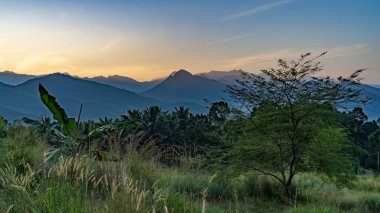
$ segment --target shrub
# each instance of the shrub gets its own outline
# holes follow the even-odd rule
[[[231,180],[227,179],[222,179],[216,178],[211,184],[210,182],[208,193],[208,197],[210,200],[229,201],[233,200],[234,196],[234,191],[233,187],[231,183]]]
[[[380,195],[378,194],[368,194],[362,198],[362,202],[365,207],[371,212],[380,212]]]
[[[28,164],[32,167],[36,165],[42,164],[43,160],[43,151],[46,145],[46,141],[36,133],[33,129],[20,126],[9,126],[7,132],[7,136],[1,143],[2,149],[5,154],[0,156],[0,166],[3,167],[7,164],[15,165],[18,171],[23,172],[27,169],[23,166]]]

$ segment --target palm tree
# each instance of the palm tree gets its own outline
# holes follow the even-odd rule
[[[139,121],[141,120],[142,115],[141,111],[135,109],[133,110],[128,110],[128,111],[127,115],[122,115],[122,119],[126,120]]]
[[[173,111],[170,117],[170,126],[168,134],[169,132],[169,143],[174,144],[182,144],[186,143],[186,132],[190,125],[190,113],[188,108],[181,107],[179,108],[175,108],[175,111]]]
[[[156,140],[157,142],[161,142],[166,138],[167,134],[167,123],[166,112],[162,112],[161,108],[157,106],[151,106],[143,111],[142,114],[140,122],[137,128],[138,131],[143,134],[143,138],[145,143],[147,140]]]

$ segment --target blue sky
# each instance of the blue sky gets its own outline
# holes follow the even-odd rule
[[[359,68],[368,68],[363,76],[366,82],[380,84],[380,0],[262,0],[240,1],[236,0],[148,1],[76,0],[32,0],[10,1],[2,0],[0,8],[0,70],[12,70],[16,72],[39,74],[55,72],[66,72],[82,76],[111,75],[115,74],[128,76],[141,80],[147,80],[164,76],[175,70],[183,68],[195,73],[217,70],[243,69],[252,72],[257,72],[262,68],[273,67],[278,58],[295,58],[305,52],[320,53],[324,51],[330,52],[321,60],[325,66],[324,74],[335,76],[347,75]]]

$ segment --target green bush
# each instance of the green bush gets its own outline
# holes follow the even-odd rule
[[[230,180],[226,179],[218,179],[217,177],[217,179],[210,183],[208,191],[208,198],[212,200],[227,201],[233,200],[234,198],[234,190]]]
[[[380,177],[372,176],[360,176],[355,179],[356,180],[351,181],[351,184],[352,188],[360,191],[375,192],[380,192]]]
[[[47,181],[43,184],[41,184],[35,199],[39,201],[37,206],[35,210],[37,212],[90,212],[90,208],[86,204],[86,196],[84,188],[80,185],[75,185],[71,184],[66,181],[62,180],[54,179]]]
[[[0,166],[3,167],[7,164],[15,165],[18,171],[23,172],[26,168],[23,166],[27,164],[33,167],[33,166],[38,165],[43,163],[43,153],[46,146],[46,142],[37,132],[30,128],[26,128],[21,126],[9,126],[7,132],[7,137],[1,140],[0,148],[0,152],[4,153],[0,157]]]
[[[362,198],[362,202],[365,207],[371,212],[380,212],[380,195],[378,194],[368,194]]]
[[[180,173],[177,171],[173,171],[171,172],[165,173],[162,175],[161,184],[164,186],[170,187],[173,191],[181,193],[184,193],[189,196],[197,198],[200,198],[201,196],[202,191],[208,186],[208,177],[203,175],[193,175],[185,173]]]
[[[351,200],[345,200],[345,199],[341,201],[338,205],[339,209],[346,211],[349,211],[355,209],[357,207],[357,203],[356,203]]]

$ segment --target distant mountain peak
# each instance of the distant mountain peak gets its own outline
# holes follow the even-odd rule
[[[126,76],[116,75],[111,75],[107,77],[110,79],[123,80],[127,80],[135,82],[138,82],[134,79]]]
[[[191,73],[183,69],[181,69],[180,70],[173,72],[170,76],[170,77],[174,77],[189,76],[193,76]]]
[[[65,73],[55,72],[57,73],[54,73],[50,74],[44,76],[46,77],[68,77],[73,78],[70,74],[66,73]]]
[[[11,74],[17,74],[15,72],[7,70],[3,71],[0,72],[4,73]]]
[[[196,75],[194,75],[189,72],[182,69],[172,73],[168,78],[167,78],[162,82],[154,87],[142,93],[144,95],[148,97],[155,98],[172,103],[179,102],[190,102],[195,103],[200,105],[204,104],[205,100],[216,101],[225,98],[225,93],[222,91],[226,88],[224,84],[215,80],[206,78]]]
[[[25,74],[19,74],[12,71],[6,70],[4,71],[0,71],[0,81],[6,84],[13,85],[13,86],[16,85],[20,84],[30,79],[37,77],[37,76]]]

